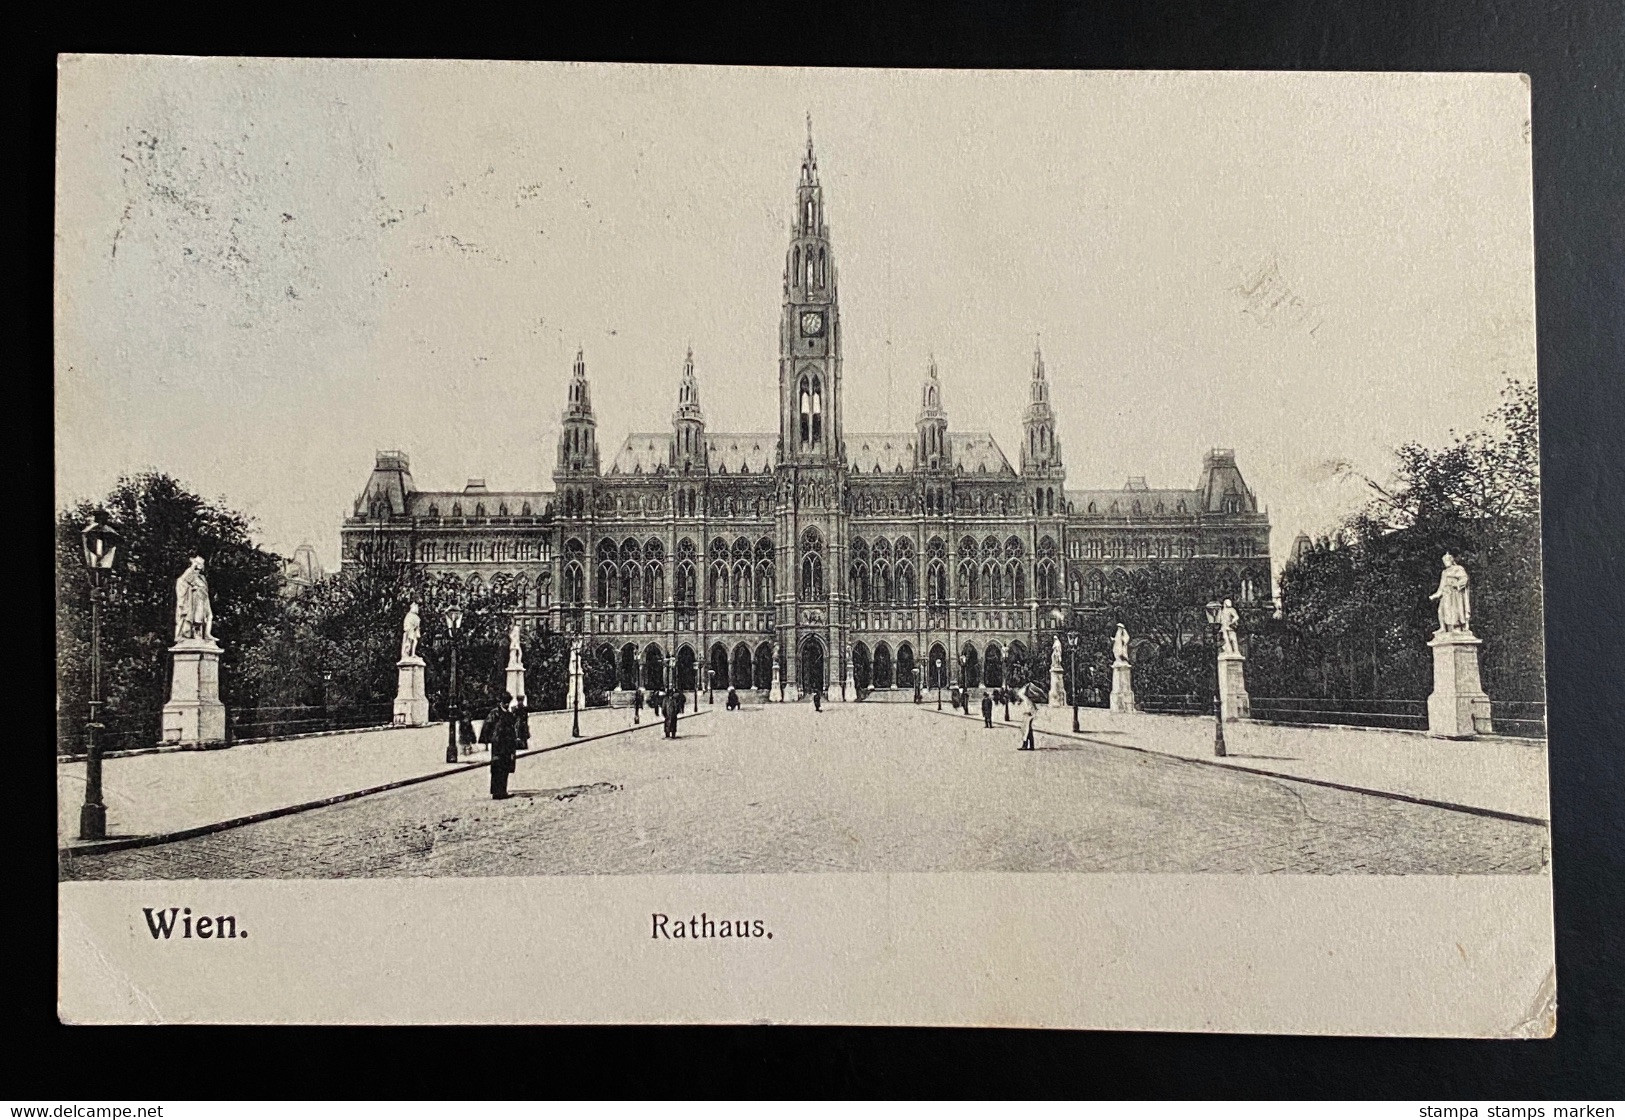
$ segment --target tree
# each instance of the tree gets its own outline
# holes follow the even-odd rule
[[[160,737],[160,712],[168,697],[169,646],[175,641],[175,581],[194,555],[204,556],[214,615],[214,632],[222,647],[221,697],[228,707],[256,704],[258,679],[243,669],[257,660],[261,643],[278,629],[287,605],[281,593],[282,560],[252,541],[253,521],[221,504],[208,502],[166,474],[150,472],[121,478],[102,504],[124,538],[113,577],[107,580],[102,613],[101,650],[107,747],[149,746]],[[89,692],[90,631],[88,590],[80,556],[80,534],[96,503],[82,502],[58,512],[56,544],[59,747],[71,751],[81,750]]]
[[[1436,587],[1443,553],[1450,552],[1469,569],[1473,583],[1473,630],[1484,641],[1480,668],[1487,692],[1499,699],[1540,700],[1544,693],[1539,516],[1538,417],[1534,385],[1511,380],[1484,428],[1453,437],[1446,447],[1433,450],[1411,442],[1397,449],[1394,482],[1384,485],[1367,479],[1374,495],[1367,505],[1284,569],[1281,581],[1285,673],[1282,686],[1294,695],[1420,699],[1431,689],[1431,663],[1426,644],[1437,626],[1436,610],[1426,596]]]
[[[1239,591],[1217,559],[1200,559],[1152,563],[1127,573],[1126,580],[1108,583],[1101,603],[1074,610],[1067,628],[1079,631],[1076,679],[1068,682],[1072,689],[1095,687],[1103,697],[1111,685],[1112,643],[1119,623],[1131,634],[1135,691],[1147,695],[1210,696],[1214,679],[1213,648],[1206,621],[1206,604],[1212,600],[1231,597],[1244,617],[1244,631],[1262,628],[1270,613],[1260,605],[1239,601]],[[1047,674],[1049,651],[1034,651],[1035,669],[1040,659]],[[1070,673],[1071,657],[1064,659]]]

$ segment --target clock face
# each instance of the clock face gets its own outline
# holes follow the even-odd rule
[[[806,311],[801,316],[800,320],[802,333],[808,336],[815,336],[821,334],[823,329],[823,317],[821,313],[816,311]]]

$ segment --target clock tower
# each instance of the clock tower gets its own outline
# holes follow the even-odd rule
[[[836,274],[809,120],[807,148],[801,166],[784,279],[779,371],[781,402],[779,461],[787,465],[831,465],[844,458],[840,381],[841,373],[840,331]]]
[[[841,376],[841,343],[836,274],[809,118],[807,145],[800,169],[784,275],[779,364],[780,424],[777,458],[776,543],[778,573],[775,621],[782,677],[802,698],[818,691],[842,698],[848,661],[846,481]]]

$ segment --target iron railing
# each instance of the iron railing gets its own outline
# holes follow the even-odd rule
[[[1183,694],[1151,694],[1135,692],[1136,706],[1142,711],[1154,713],[1201,715],[1211,715],[1213,711],[1213,697],[1209,695],[1191,693]]]
[[[104,755],[154,749],[161,741],[162,709],[128,712],[104,710],[101,715],[101,728],[97,735]],[[82,714],[75,718],[57,715],[57,752],[59,757],[82,758],[86,755],[86,717]]]
[[[1412,700],[1294,697],[1255,697],[1250,697],[1250,714],[1253,719],[1273,722],[1329,724],[1408,730],[1428,730],[1427,701]]]
[[[310,705],[228,709],[226,742],[232,742],[286,737],[329,731],[358,729],[390,725],[393,721],[393,701],[382,701],[368,704],[329,707]]]
[[[1524,738],[1547,738],[1546,703],[1537,701],[1499,701],[1491,699],[1490,703],[1492,732],[1497,735]]]

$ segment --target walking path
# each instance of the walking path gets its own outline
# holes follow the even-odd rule
[[[1231,768],[1539,820],[1549,821],[1546,741],[1495,737],[1461,741],[1432,738],[1420,733],[1356,727],[1286,726],[1244,721],[1225,723],[1227,758],[1214,757],[1214,719],[1182,715],[1113,712],[1089,707],[1079,709],[1080,737],[1089,742],[1217,764]],[[1042,707],[1036,722],[1037,731],[1071,738],[1072,709]],[[1011,728],[1019,728],[1019,709],[1013,704]],[[995,706],[995,725],[1003,725],[1003,706]]]
[[[477,754],[461,756],[458,765],[445,763],[447,727],[439,723],[417,728],[389,728],[240,745],[225,749],[142,754],[103,760],[103,784],[109,840],[177,832],[442,773],[454,772],[489,761],[489,750],[476,743]],[[84,762],[58,764],[58,845],[76,847],[85,779]],[[531,712],[531,751],[572,742],[570,711]],[[633,727],[630,710],[598,708],[580,712],[582,737],[599,737]],[[659,726],[645,711],[641,727]]]

